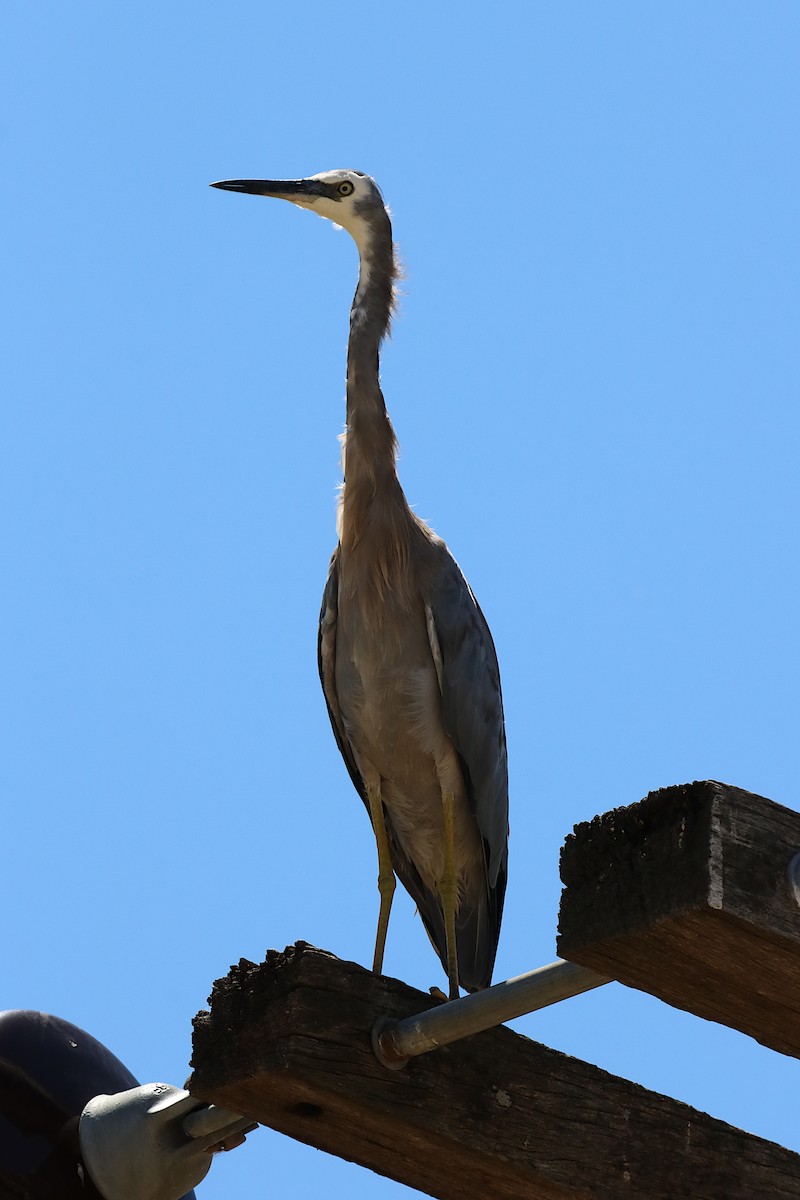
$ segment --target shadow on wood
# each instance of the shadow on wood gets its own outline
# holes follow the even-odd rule
[[[742,1132],[686,1106],[541,1045],[501,1027],[425,1055],[395,1073],[380,1066],[373,1054],[369,1033],[378,1015],[407,1016],[432,1006],[431,996],[300,943],[283,953],[271,952],[263,965],[243,961],[213,987],[210,1010],[195,1018],[193,1074],[187,1087],[199,1098],[226,1106],[290,1136],[446,1200],[587,1200],[594,1198],[637,1200],[750,1200],[754,1197],[800,1198],[800,1158],[781,1147]]]

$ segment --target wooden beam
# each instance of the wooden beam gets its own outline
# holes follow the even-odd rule
[[[562,848],[561,873],[565,886],[561,898],[559,955],[661,998],[672,1005],[747,1033],[767,1047],[800,1057],[800,905],[789,880],[788,865],[800,848],[800,815],[759,796],[722,784],[710,781],[662,789],[633,804],[577,826]]]
[[[210,1010],[195,1018],[193,1074],[187,1087],[200,1098],[228,1107],[286,1134],[445,1200],[473,1200],[477,1195],[499,1200],[654,1200],[750,1200],[757,1195],[800,1199],[800,1156],[500,1027],[414,1060],[397,1072],[381,1067],[373,1055],[369,1033],[378,1015],[407,1016],[432,1006],[431,996],[300,943],[281,954],[271,951],[263,965],[243,961],[213,987]]]

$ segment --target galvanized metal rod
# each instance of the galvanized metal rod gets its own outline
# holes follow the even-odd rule
[[[550,964],[462,998],[445,1003],[438,1007],[401,1020],[384,1017],[379,1018],[372,1031],[372,1042],[375,1053],[381,1063],[392,1069],[399,1069],[411,1058],[605,984],[611,980],[579,965],[559,959]]]

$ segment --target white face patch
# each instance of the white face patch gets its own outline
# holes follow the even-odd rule
[[[346,230],[353,238],[363,259],[368,248],[370,239],[370,231],[368,223],[357,211],[358,204],[366,199],[373,199],[377,190],[376,186],[370,178],[349,170],[345,169],[318,173],[308,178],[335,185],[346,181],[352,184],[353,190],[350,195],[337,200],[320,197],[315,199],[286,197],[298,205],[332,221],[335,225]]]

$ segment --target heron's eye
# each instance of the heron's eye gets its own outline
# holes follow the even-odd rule
[[[338,185],[337,190],[339,195],[345,197],[351,195],[354,190],[354,186],[352,182],[345,180]]]

